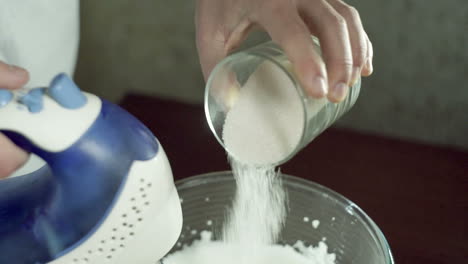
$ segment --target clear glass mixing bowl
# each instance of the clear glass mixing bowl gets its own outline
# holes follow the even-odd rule
[[[394,264],[390,248],[383,234],[374,222],[358,206],[341,195],[316,183],[292,176],[283,175],[283,181],[289,196],[289,212],[285,227],[281,235],[281,243],[293,244],[298,240],[302,240],[307,245],[317,246],[318,242],[324,240],[328,247],[329,253],[336,253],[336,264],[356,263],[361,264]],[[189,244],[193,241],[200,238],[200,231],[204,230],[213,231],[215,239],[219,238],[219,233],[235,192],[236,187],[232,172],[216,172],[192,177],[176,182],[177,187],[182,203],[184,222],[183,230],[178,242],[171,252],[178,250],[182,245]],[[313,227],[312,220],[319,220],[318,228]]]

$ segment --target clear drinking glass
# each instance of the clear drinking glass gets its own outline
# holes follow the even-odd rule
[[[235,157],[239,156],[234,151],[226,146],[223,137],[223,129],[227,114],[232,107],[238,102],[239,95],[247,82],[253,77],[257,78],[257,85],[279,85],[278,81],[283,83],[281,89],[287,89],[297,97],[300,110],[298,114],[302,117],[301,133],[294,142],[294,146],[288,150],[288,154],[275,161],[272,165],[279,165],[287,161],[339,118],[353,106],[359,95],[361,83],[360,78],[349,90],[347,97],[341,103],[332,103],[325,98],[321,99],[315,99],[306,95],[293,71],[289,60],[279,46],[271,41],[240,52],[230,55],[219,63],[212,72],[207,82],[205,93],[205,112],[207,120],[212,131],[219,142],[231,156]],[[271,74],[263,76],[258,74],[258,69],[267,65]],[[318,39],[313,38],[317,52],[321,54]]]
[[[325,241],[328,247],[328,252],[336,255],[336,264],[354,263],[365,264],[393,264],[394,262],[390,248],[385,237],[379,228],[374,222],[364,211],[351,201],[339,194],[319,184],[289,175],[282,175],[283,183],[289,199],[288,213],[284,229],[281,234],[279,243],[293,245],[296,241],[301,240],[307,245],[317,246],[320,241]],[[200,231],[206,230],[213,232],[215,241],[220,239],[221,230],[236,191],[236,182],[231,171],[225,171],[206,174],[192,177],[176,182],[176,186],[181,199],[184,222],[181,236],[171,252],[172,253],[200,238]],[[318,220],[319,225],[314,228],[312,222]]]

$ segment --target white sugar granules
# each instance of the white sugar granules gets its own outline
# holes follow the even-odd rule
[[[313,220],[312,223],[313,228],[316,229],[317,229],[320,223],[320,221],[318,220]]]
[[[288,157],[296,148],[301,140],[304,128],[304,109],[301,99],[292,82],[284,72],[272,62],[265,60],[249,78],[240,90],[237,100],[227,114],[223,130],[223,141],[230,154],[237,160],[244,163],[260,165],[275,164]]]
[[[231,165],[235,179],[236,179],[237,189],[233,203],[223,230],[223,241],[231,243],[249,244],[249,248],[259,245],[267,245],[276,243],[279,235],[284,225],[287,214],[286,207],[287,196],[282,184],[281,178],[272,166],[258,167],[244,165],[232,160]]]
[[[250,255],[242,254],[249,245],[227,244],[220,241],[211,241],[212,233],[205,231],[201,233],[201,239],[195,242],[190,246],[186,246],[180,251],[174,253],[165,258],[162,263],[167,264],[335,264],[335,254],[327,254],[327,245],[323,242],[319,242],[317,247],[305,246],[303,242],[299,241],[293,245],[269,245],[256,248],[257,252]]]

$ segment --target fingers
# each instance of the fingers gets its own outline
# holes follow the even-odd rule
[[[353,59],[349,34],[346,21],[327,1],[312,1],[314,2],[305,1],[301,6],[304,10],[305,16],[308,21],[308,24],[313,25],[315,31],[319,37],[322,50],[323,57],[327,66],[329,89],[328,97],[330,101],[335,102],[341,101],[346,97],[351,79],[353,64]]]
[[[368,55],[368,39],[363,27],[358,11],[353,7],[348,5],[340,0],[330,0],[329,2],[332,7],[345,19],[347,27],[349,34],[349,38],[351,46],[353,64],[350,87],[354,84],[360,76],[361,72],[367,61]]]
[[[21,87],[25,85],[29,79],[29,75],[27,71],[19,67],[6,64],[5,63],[0,61],[0,88],[9,89],[16,89]]]
[[[363,68],[362,73],[363,76],[368,76],[372,74],[373,72],[373,48],[372,44],[369,39],[367,35],[367,34],[365,35],[367,42],[367,57],[366,62]]]
[[[289,1],[274,1],[272,0],[268,6],[268,8],[264,8],[258,17],[258,22],[270,35],[273,41],[277,43],[285,52],[292,64],[293,68],[305,90],[308,95],[318,98],[324,97],[328,92],[327,77],[326,67],[321,58],[314,49],[313,43],[307,26],[299,15],[296,6],[291,5]]]
[[[0,132],[0,179],[7,177],[19,168],[26,162],[28,158],[28,154],[24,151],[18,147],[2,134]]]

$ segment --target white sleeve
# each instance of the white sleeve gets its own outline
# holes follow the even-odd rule
[[[64,72],[72,76],[75,68],[79,37],[79,0],[0,0],[0,60],[7,63],[23,67],[30,72],[30,81],[25,88],[30,88],[42,86],[48,86],[53,77],[60,72]]]

